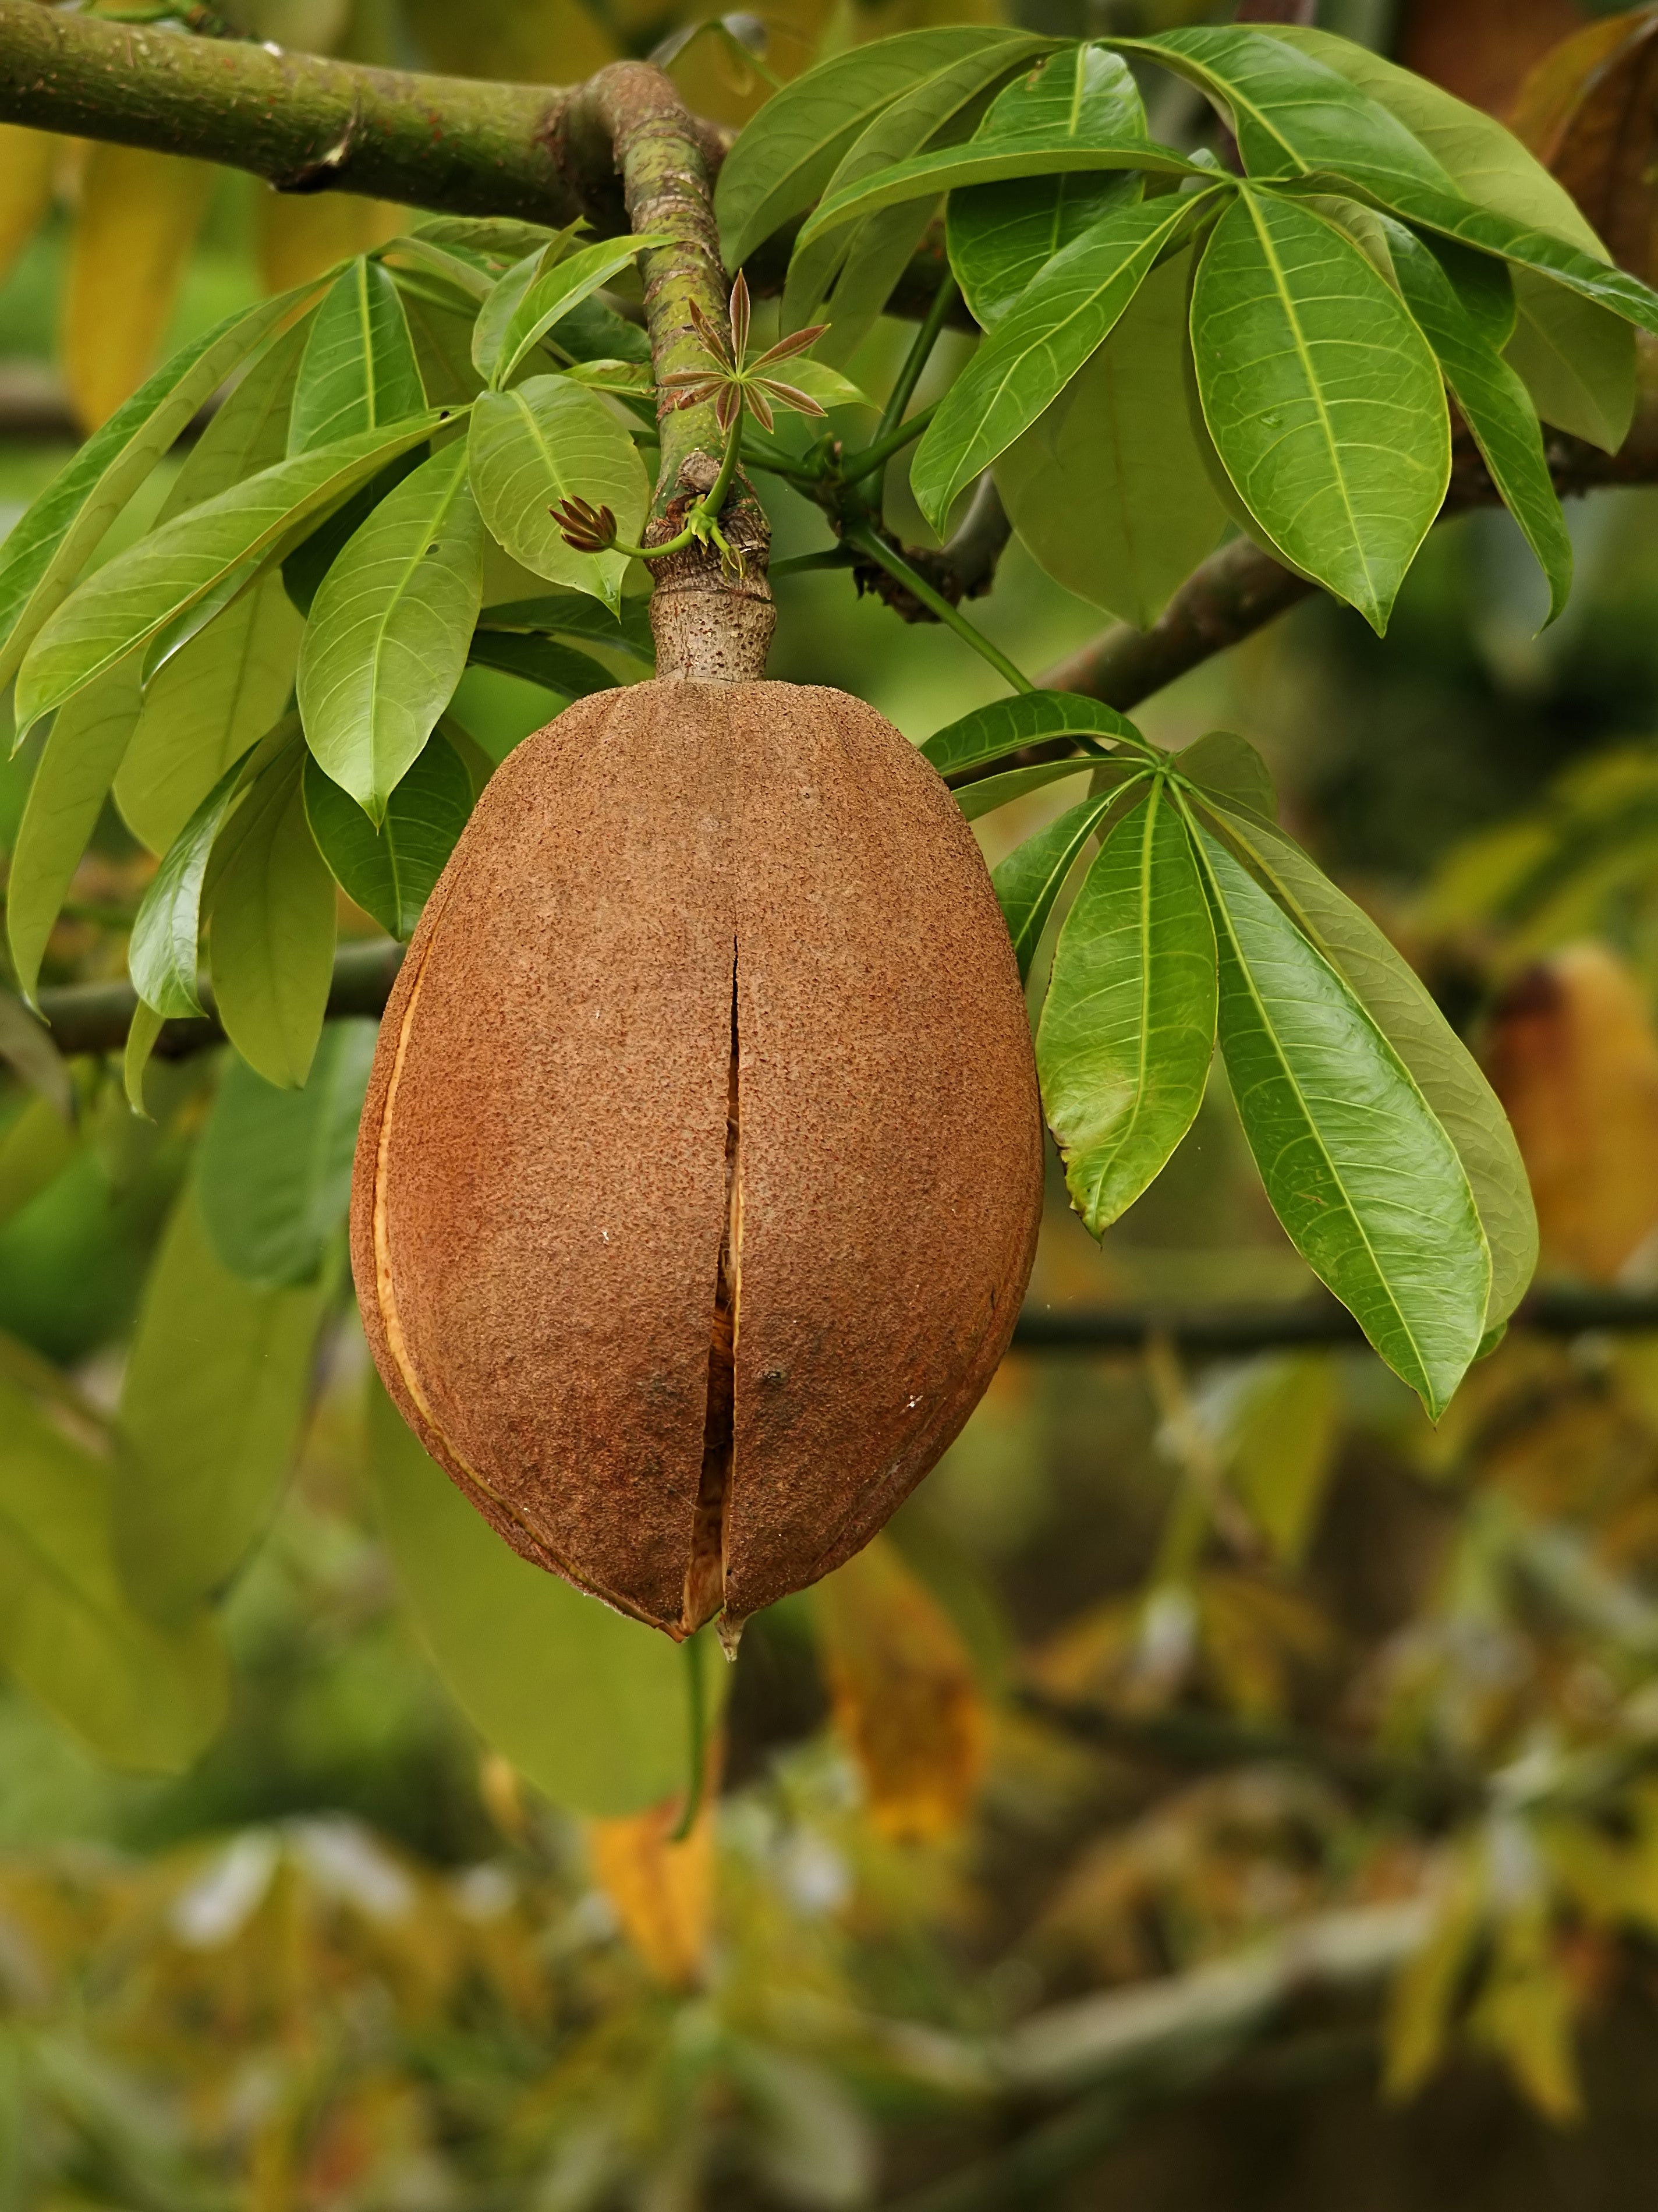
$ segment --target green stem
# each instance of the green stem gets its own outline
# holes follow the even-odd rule
[[[717,522],[731,489],[739,462],[741,446],[741,414],[729,434],[719,474],[713,487],[688,510],[686,526],[673,538],[649,547],[633,547],[618,543],[611,549],[631,559],[654,560],[685,550],[711,529],[717,537]]]
[[[701,1654],[695,1632],[685,1639],[681,1648],[685,1661],[689,1767],[685,1802],[679,1818],[668,1839],[672,1844],[682,1844],[689,1838],[701,1812],[705,1793],[707,1756],[707,1704]]]
[[[841,464],[841,473],[843,482],[856,483],[882,468],[898,452],[922,434],[932,419],[941,402],[933,402],[903,422],[884,437],[879,437]]]
[[[890,392],[877,429],[877,441],[887,437],[901,422],[945,319],[958,295],[959,289],[952,275],[944,274]]]
[[[845,529],[843,541],[856,547],[901,582],[923,605],[993,666],[1016,693],[1032,693],[1037,687],[952,605],[872,531],[855,526]]]

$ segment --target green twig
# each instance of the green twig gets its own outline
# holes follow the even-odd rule
[[[947,274],[942,279],[888,397],[875,434],[878,441],[889,436],[903,419],[904,412],[920,380],[944,321],[960,291],[953,276]]]
[[[857,548],[896,579],[924,605],[993,666],[1017,693],[1031,693],[1036,688],[1017,666],[872,530],[854,526],[843,531],[844,542]]]
[[[903,421],[884,436],[878,436],[867,447],[842,460],[840,471],[842,481],[849,483],[859,482],[882,468],[898,452],[922,434],[932,419],[940,403],[935,401]]]

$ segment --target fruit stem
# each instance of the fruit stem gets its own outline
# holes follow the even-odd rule
[[[701,1656],[695,1631],[680,1645],[686,1669],[689,1771],[686,1796],[680,1816],[667,1838],[671,1844],[687,1841],[701,1813],[705,1793],[707,1759],[707,1702]]]
[[[843,542],[853,545],[894,576],[938,617],[993,666],[1016,693],[1032,693],[1037,686],[952,605],[872,530],[854,525],[843,530]]]

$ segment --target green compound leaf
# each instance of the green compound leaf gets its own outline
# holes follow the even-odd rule
[[[1049,260],[1121,202],[1139,196],[1140,182],[1134,175],[1092,176],[1084,173],[965,189],[950,196],[945,233],[950,261],[970,310],[982,328],[990,329],[1009,310]],[[1086,43],[1062,50],[1036,72],[1020,76],[999,93],[975,136],[987,138],[1032,127],[1054,127],[1092,138],[1146,135],[1144,109],[1132,74],[1119,57]]]
[[[1526,1170],[1504,1111],[1473,1059],[1445,1020],[1424,984],[1382,932],[1290,838],[1266,823],[1223,803],[1210,811],[1231,845],[1346,981],[1408,1071],[1455,1147],[1471,1185],[1491,1254],[1493,1276],[1484,1324],[1488,1330],[1506,1322],[1531,1282],[1538,1256],[1538,1227]]]
[[[659,1802],[684,1786],[688,1731],[685,1660],[664,1637],[610,1610],[516,1555],[495,1534],[407,1430],[378,1381],[370,1378],[369,1452],[385,1534],[415,1621],[440,1674],[480,1734],[556,1804],[590,1816],[616,1817]]]
[[[1215,1043],[1218,989],[1215,933],[1187,830],[1164,786],[1157,782],[1107,835],[1060,933],[1035,1048],[1046,1115],[1064,1157],[1071,1198],[1091,1231],[1098,1235],[1150,1186],[1187,1132],[1201,1105]]]
[[[19,983],[26,995],[33,995],[48,938],[140,716],[139,669],[135,657],[116,665],[59,710],[42,750],[21,816],[7,881],[6,915],[8,939]]]
[[[337,881],[350,897],[393,936],[407,940],[470,815],[474,799],[471,781],[458,752],[436,732],[394,789],[378,830],[357,804],[310,758],[304,770],[304,800],[308,821],[319,848]]]
[[[1031,48],[1021,33],[996,28],[955,26],[913,31],[833,57],[781,88],[744,130],[722,164],[714,198],[726,265],[735,270],[774,231],[816,201],[855,143],[885,109],[913,88],[969,56],[999,50],[1015,62]]]
[[[376,823],[383,817],[389,796],[422,748],[459,682],[482,599],[484,531],[468,478],[466,443],[458,441],[428,459],[394,489],[357,531],[331,565],[316,596],[299,659],[297,697],[309,747],[319,764]]]
[[[201,1217],[218,1263],[242,1283],[271,1288],[313,1282],[346,1221],[357,1128],[378,1032],[373,1020],[349,1019],[327,1024],[303,1090],[277,1089],[237,1057],[229,1058],[197,1153],[196,1175]]]
[[[963,818],[970,823],[1012,801],[1052,784],[1084,775],[1107,775],[1117,763],[1102,764],[1091,757],[1077,757],[1060,761],[1042,763],[988,777],[957,787],[953,793]],[[1134,767],[1124,763],[1121,773],[1123,777],[1136,772]]]
[[[1219,1038],[1239,1115],[1276,1213],[1308,1264],[1354,1314],[1374,1347],[1438,1418],[1479,1350],[1493,1271],[1469,1182],[1450,1139],[1397,1055],[1342,977],[1221,843],[1201,831],[1201,857],[1215,924],[1220,966]]]
[[[1199,264],[1192,306],[1193,349],[1203,413],[1227,477],[1266,542],[1292,565],[1354,605],[1381,633],[1412,559],[1442,506],[1450,469],[1449,422],[1440,375],[1430,348],[1394,290],[1343,231],[1308,209],[1273,194],[1243,190],[1213,231]]]
[[[1108,337],[1039,418],[993,464],[996,485],[1020,540],[1048,574],[1074,594],[1143,629],[1155,620],[1175,592],[1219,540],[1228,520],[1211,480],[1209,464],[1193,433],[1185,393],[1190,257],[1182,252],[1152,270]]]
[[[395,456],[425,441],[439,418],[428,416],[389,430],[374,430],[282,463],[230,488],[142,539],[90,576],[40,630],[18,676],[16,714],[20,728],[27,727],[131,653],[146,647],[182,615],[309,521],[340,502]]]
[[[981,347],[947,394],[917,450],[911,469],[912,486],[923,513],[942,536],[956,496],[1042,413],[1103,342],[1157,260],[1212,204],[1212,195],[1169,196],[1113,209],[1048,263]]]
[[[973,712],[932,734],[919,749],[942,777],[983,765],[1028,744],[1067,736],[1090,748],[1122,743],[1149,757],[1151,749],[1133,722],[1104,703],[1074,694],[1039,690],[999,701]]]
[[[226,1267],[206,1230],[197,1191],[187,1187],[173,1213],[151,1272],[124,1381],[118,1416],[112,1526],[124,1582],[148,1615],[162,1623],[184,1621],[224,1593],[270,1520],[295,1455],[309,1402],[315,1343],[331,1286],[322,1279],[298,1289],[258,1288]]]
[[[1123,784],[1076,805],[1014,850],[993,872],[993,881],[1013,946],[1022,981],[1027,979],[1049,915],[1078,856],[1107,814],[1121,800],[1129,786]]]
[[[0,557],[0,685],[10,682],[41,629],[69,595],[89,556],[127,501],[212,392],[249,357],[314,286],[307,285],[228,318],[184,349],[149,378],[89,440],[7,534]]]
[[[668,241],[653,235],[635,235],[620,241],[612,240],[589,246],[531,275],[532,279],[506,318],[497,337],[489,318],[488,307],[479,314],[474,348],[474,363],[496,389],[503,388],[544,337],[558,322],[631,264],[640,252]]]
[[[319,852],[307,820],[302,793],[303,748],[288,747],[254,781],[216,850],[210,898],[211,975],[218,1011],[232,1044],[257,1071],[281,1088],[305,1083],[318,1044],[331,981],[336,927],[335,881]]]
[[[1563,612],[1571,588],[1573,546],[1545,454],[1540,423],[1521,379],[1490,341],[1442,260],[1407,228],[1384,218],[1390,255],[1406,304],[1431,346],[1499,492],[1541,566],[1550,586],[1550,622]]]
[[[1179,775],[1200,787],[1202,791],[1270,823],[1276,819],[1278,810],[1277,794],[1267,766],[1256,749],[1242,738],[1230,732],[1217,731],[1204,735],[1175,756],[1173,764]]]
[[[613,609],[618,606],[627,560],[621,553],[582,554],[566,544],[550,509],[573,496],[611,509],[624,542],[636,543],[649,501],[649,479],[629,436],[598,396],[561,375],[530,379],[509,392],[483,393],[475,405],[469,439],[471,480],[485,524],[510,556],[533,574],[595,596]]]
[[[397,284],[381,263],[364,257],[347,265],[316,311],[300,369],[289,423],[288,454],[301,455],[426,413],[428,404]]]

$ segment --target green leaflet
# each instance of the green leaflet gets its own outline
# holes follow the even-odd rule
[[[472,312],[442,308],[401,288],[405,313],[422,382],[433,407],[458,409],[469,405],[484,386],[471,360],[471,347],[476,321]]]
[[[642,462],[626,432],[597,395],[560,376],[531,378],[510,392],[483,394],[474,408],[469,441],[471,482],[485,523],[510,557],[537,575],[592,594],[613,609],[618,605],[627,560],[619,553],[583,554],[567,545],[549,509],[573,495],[611,508],[624,542],[635,543],[649,503],[649,483]]]
[[[932,225],[936,209],[933,201],[916,199],[880,210],[847,233],[838,233],[819,244],[837,246],[845,240],[846,252],[828,303],[799,313],[786,300],[784,319],[798,326],[813,315],[828,316],[829,326],[817,345],[820,357],[831,364],[848,363],[879,319],[897,282]],[[798,422],[800,418],[785,416],[785,422]]]
[[[1214,929],[1185,826],[1163,784],[1157,781],[1106,836],[1060,933],[1035,1048],[1046,1115],[1064,1157],[1072,1201],[1097,1236],[1152,1182],[1188,1129],[1202,1102],[1214,1048],[1217,1016],[1217,957]]]
[[[480,628],[489,632],[519,632],[574,637],[605,646],[635,660],[649,665],[654,659],[654,646],[647,599],[629,599],[614,611],[580,593],[568,592],[513,601],[498,601],[486,605],[480,618]]]
[[[1047,921],[1075,861],[1110,809],[1122,798],[1128,786],[1121,785],[1105,793],[1093,796],[1062,813],[1057,819],[1019,846],[993,870],[992,880],[1009,931],[1022,981],[1027,980]]]
[[[372,1376],[367,1434],[382,1525],[410,1610],[440,1674],[482,1735],[557,1805],[592,1816],[617,1816],[657,1803],[684,1785],[688,1724],[684,1660],[664,1637],[611,1611],[512,1553],[425,1453]]]
[[[1127,744],[1145,754],[1151,750],[1133,724],[1104,703],[1074,694],[1038,690],[993,702],[935,732],[919,749],[942,777],[982,765],[1031,744],[1069,735],[1089,750],[1097,751],[1101,743]]]
[[[1270,823],[1276,819],[1278,810],[1277,794],[1266,763],[1252,744],[1233,732],[1215,730],[1204,735],[1175,756],[1173,764],[1179,775],[1206,792]]]
[[[987,338],[949,391],[918,447],[911,468],[911,483],[921,510],[942,537],[958,493],[1038,417],[1102,343],[1157,261],[1211,205],[1212,195],[1169,196],[1114,208],[1054,257]]]
[[[89,577],[39,631],[18,677],[16,713],[20,728],[27,727],[131,652],[145,647],[173,621],[252,560],[342,500],[395,455],[424,441],[436,423],[433,416],[387,431],[373,430],[334,447],[293,458],[237,484],[142,539]]]
[[[288,425],[301,365],[315,313],[313,310],[276,338],[250,368],[216,412],[185,459],[152,526],[155,529],[287,457]]]
[[[13,963],[24,994],[33,998],[51,930],[138,720],[141,700],[136,657],[119,664],[59,710],[46,741],[24,806],[7,883],[7,930]]]
[[[362,257],[347,265],[316,311],[299,373],[288,428],[288,454],[295,457],[426,413],[428,404],[398,291],[392,275],[379,261]]]
[[[117,1572],[112,1532],[112,1486],[109,1468],[49,1422],[16,1384],[0,1377],[0,1419],[5,1441],[0,1450],[0,1661],[21,1685],[103,1761],[119,1769],[151,1773],[177,1773],[191,1764],[221,1725],[228,1697],[226,1659],[216,1627],[203,1613],[168,1631],[134,1611]]]
[[[1621,318],[1552,280],[1524,268],[1512,270],[1516,310],[1515,329],[1504,350],[1507,361],[1521,375],[1541,419],[1611,453],[1619,451],[1629,432],[1637,401],[1637,343],[1633,328]]]
[[[1075,594],[1145,629],[1221,537],[1227,520],[1193,434],[1184,396],[1190,256],[1181,252],[1151,271],[1107,340],[1029,428],[993,465],[996,484],[1019,538],[1048,574]]]
[[[1420,1396],[1434,1419],[1443,1411],[1482,1340],[1492,1267],[1469,1182],[1451,1141],[1411,1077],[1345,981],[1224,848],[1204,831],[1200,847],[1220,955],[1219,1038],[1239,1115],[1276,1213],[1308,1264],[1354,1314],[1377,1352]]]
[[[144,1092],[144,1076],[166,1018],[140,1000],[133,1014],[123,1054],[123,1085],[129,1104],[133,1114],[149,1119]]]
[[[378,830],[355,803],[310,757],[304,770],[304,799],[308,822],[320,852],[343,890],[393,936],[407,939],[469,817],[474,799],[471,781],[459,753],[436,732],[392,792]]]
[[[122,1385],[113,1498],[114,1546],[126,1585],[148,1615],[162,1623],[183,1622],[222,1595],[268,1522],[296,1450],[310,1396],[313,1350],[329,1289],[322,1280],[297,1290],[255,1287],[226,1267],[213,1247],[197,1191],[188,1186],[177,1203],[154,1263]]]
[[[1273,194],[1242,190],[1214,229],[1199,265],[1191,311],[1193,349],[1203,412],[1225,473],[1266,539],[1295,566],[1352,605],[1382,633],[1402,579],[1442,504],[1450,471],[1449,422],[1438,370],[1428,345],[1393,289],[1345,234],[1308,209]]]
[[[430,441],[423,441],[401,452],[343,502],[330,508],[280,559],[284,589],[297,611],[308,618],[322,583],[343,550],[392,491],[430,457]]]
[[[160,1017],[179,1017],[203,1012],[197,988],[197,949],[203,886],[214,846],[238,796],[257,768],[252,758],[232,763],[196,808],[166,852],[140,905],[129,945],[129,971],[140,1000]],[[295,717],[270,734],[284,742],[297,733]]]
[[[1283,832],[1222,804],[1212,811],[1228,838],[1351,988],[1406,1068],[1455,1147],[1473,1191],[1489,1247],[1493,1273],[1484,1324],[1488,1330],[1508,1320],[1530,1283],[1537,1261],[1538,1229],[1526,1170],[1503,1110],[1475,1061],[1450,1028],[1418,977],[1376,925]]]
[[[615,686],[616,678],[591,657],[545,636],[530,633],[479,628],[472,635],[467,654],[469,664],[490,667],[574,698]]]
[[[134,491],[208,398],[314,286],[306,286],[227,319],[186,347],[152,375],[82,447],[9,533],[0,553],[0,689],[11,680],[39,634],[70,592],[85,562]],[[20,720],[17,740],[27,733]]]
[[[346,1221],[357,1127],[375,1045],[377,1024],[369,1019],[347,1019],[326,1024],[304,1089],[277,1089],[234,1055],[228,1060],[196,1156],[197,1191],[201,1219],[219,1264],[241,1283],[270,1288],[313,1282]]]
[[[1085,173],[966,189],[950,197],[945,236],[951,266],[975,319],[987,330],[999,321],[1049,260],[1121,201],[1139,196],[1139,180],[1133,175],[1090,176]],[[1016,79],[999,94],[975,135],[984,138],[1029,127],[1054,127],[1093,138],[1146,134],[1144,109],[1132,75],[1120,58],[1093,44],[1061,49],[1040,70]]]
[[[726,266],[738,268],[773,231],[816,201],[846,154],[884,110],[915,86],[981,52],[1031,50],[1020,33],[969,25],[915,30],[833,57],[781,88],[744,130],[722,164],[714,198]]]
[[[210,966],[217,1008],[230,1041],[255,1069],[274,1085],[290,1088],[305,1083],[318,1042],[331,981],[336,922],[334,879],[317,848],[306,817],[302,793],[303,748],[289,747],[255,781],[216,850],[210,896]]]
[[[1115,763],[1102,766],[1092,757],[1078,756],[1066,760],[1042,763],[974,781],[957,788],[953,793],[964,820],[971,822],[1012,801],[1053,783],[1086,774],[1105,775]],[[1133,767],[1125,763],[1121,772],[1125,775],[1136,772]]]
[[[631,264],[640,252],[668,241],[651,235],[636,235],[620,241],[610,240],[585,248],[535,275],[496,332],[486,307],[479,315],[474,344],[474,364],[496,390],[504,387],[543,337],[562,318]]]
[[[300,653],[296,694],[308,745],[321,767],[378,823],[393,789],[425,744],[459,681],[483,594],[483,525],[468,479],[466,443],[459,440],[427,460],[388,495],[339,553],[318,591]]]
[[[427,217],[412,227],[411,238],[439,246],[452,246],[469,254],[513,262],[552,241],[556,234],[548,227],[515,218],[451,216]]]
[[[1502,497],[1543,568],[1550,587],[1550,622],[1562,613],[1571,589],[1573,547],[1545,455],[1540,424],[1521,379],[1485,336],[1439,258],[1405,226],[1384,219],[1394,266],[1406,307],[1428,339]]]
[[[304,623],[285,593],[280,574],[271,574],[242,593],[163,666],[146,687],[137,726],[114,781],[114,797],[129,827],[153,852],[164,854],[195,808],[223,774],[283,714],[292,689]]]

